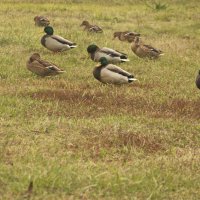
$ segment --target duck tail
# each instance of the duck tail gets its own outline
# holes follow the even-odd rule
[[[76,48],[77,46],[78,45],[74,44],[69,47],[71,48]]]
[[[137,80],[136,78],[128,78],[128,81],[129,83]]]
[[[121,59],[123,58],[119,59],[122,61],[120,62],[126,62],[130,61],[130,60],[126,58],[127,59]]]
[[[57,72],[59,73],[65,73],[67,71],[61,70],[59,71]]]

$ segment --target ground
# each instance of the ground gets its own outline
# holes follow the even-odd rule
[[[200,47],[200,9],[198,1],[167,0],[159,4],[152,1],[111,0],[107,1],[59,0],[43,1],[3,0],[0,9],[0,114],[0,199],[141,199],[199,199],[200,193],[200,109],[199,105],[200,97],[200,92],[195,85],[195,79],[199,69]],[[92,71],[96,64],[88,58],[86,47],[92,43],[116,49],[128,54],[130,61],[119,66],[134,74],[139,81],[132,84],[121,86],[104,85],[93,78]],[[43,34],[43,28],[35,27],[33,19],[36,15],[43,15],[48,17],[57,34],[77,43],[78,47],[72,50],[58,54],[54,54],[43,47],[39,42]],[[112,40],[114,31],[132,30],[141,33],[142,41],[164,51],[165,55],[156,61],[140,59],[133,54],[129,43]],[[35,75],[26,69],[26,61],[33,52],[39,52],[42,58],[55,63],[67,72],[59,76],[42,78]],[[79,26],[84,19],[103,27],[104,34],[88,34]]]

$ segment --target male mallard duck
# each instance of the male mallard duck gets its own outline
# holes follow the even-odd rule
[[[113,39],[117,38],[121,41],[128,41],[129,43],[133,41],[134,41],[134,40],[136,36],[140,36],[140,34],[135,32],[126,31],[122,32],[114,32],[113,36],[115,37]]]
[[[50,23],[50,22],[46,17],[42,16],[36,16],[34,17],[35,25],[38,26],[45,26],[45,27],[49,25]]]
[[[103,83],[112,84],[126,84],[138,79],[134,79],[134,76],[126,71],[115,65],[111,64],[110,65],[108,61],[105,57],[101,57],[99,61],[100,61],[101,65],[94,68],[93,73],[94,77],[99,81]]]
[[[44,28],[44,32],[46,33],[41,39],[41,44],[48,49],[54,52],[60,52],[68,50],[76,47],[76,43],[70,42],[72,41],[67,40],[62,37],[57,35],[53,35],[54,31],[52,27],[50,26],[48,26]]]
[[[84,30],[87,30],[89,32],[102,33],[103,31],[101,27],[100,29],[100,27],[96,25],[92,25],[87,21],[83,21],[81,25],[79,26],[85,26]]]
[[[196,85],[199,90],[200,88],[200,69],[196,78]]]
[[[105,57],[108,61],[110,63],[117,63],[129,61],[126,54],[120,52],[106,47],[104,47],[100,49],[97,45],[93,44],[89,46],[88,45],[87,51],[90,55],[92,60],[96,62],[98,62],[99,61],[101,57]]]
[[[149,45],[142,44],[140,41],[140,39],[137,35],[131,45],[131,48],[134,53],[139,57],[144,58],[156,59],[160,56],[164,54],[163,53],[161,50],[156,49]]]
[[[29,70],[34,73],[38,75],[43,77],[46,76],[51,76],[59,74],[64,72],[66,72],[60,69],[54,64],[47,61],[41,59],[40,54],[36,53],[32,54],[32,55],[27,62],[27,66],[28,70]]]

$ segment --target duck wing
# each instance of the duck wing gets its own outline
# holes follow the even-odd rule
[[[40,59],[39,59],[37,60],[36,60],[38,64],[38,67],[42,67],[52,71],[64,71],[62,70],[57,66],[54,64],[44,60]]]
[[[49,21],[46,17],[42,16],[40,16],[39,19],[41,22],[47,22],[48,24]]]
[[[112,49],[105,47],[104,47],[100,49],[100,52],[105,53],[111,56],[112,57],[118,57],[122,58],[127,59],[127,55],[126,54]]]
[[[103,32],[102,28],[98,27],[100,26],[95,25],[93,27],[92,25],[89,29],[89,31],[90,31],[93,32],[91,31],[98,32]]]
[[[60,36],[56,35],[52,35],[51,38],[59,42],[60,43],[70,45],[68,46],[76,45],[76,43],[74,43]]]
[[[129,78],[134,78],[134,76],[128,72],[115,65],[110,64],[106,66],[106,70],[107,69],[113,72],[120,74]]]
[[[159,54],[164,53],[162,51],[155,48],[150,45],[143,45],[143,49],[146,51],[149,51],[154,52]]]

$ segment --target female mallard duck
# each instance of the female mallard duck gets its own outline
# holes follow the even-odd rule
[[[34,17],[35,25],[38,26],[45,26],[45,27],[49,25],[50,23],[50,21],[48,20],[49,19],[43,16],[36,16]]]
[[[99,61],[100,61],[101,65],[94,68],[93,73],[94,77],[99,81],[103,83],[110,84],[125,84],[130,83],[138,79],[135,79],[133,75],[124,70],[117,66],[112,64],[109,64],[108,60],[104,57],[101,57]]]
[[[134,41],[134,40],[136,36],[140,36],[140,34],[135,32],[125,31],[123,32],[114,32],[114,35],[113,33],[114,38],[113,39],[117,38],[121,41],[128,41],[129,43]]]
[[[87,30],[89,32],[102,33],[103,31],[101,27],[100,29],[100,27],[96,25],[92,25],[87,21],[83,21],[81,25],[79,26],[85,26],[84,30]]]
[[[163,52],[160,50],[156,49],[153,47],[149,45],[142,44],[140,41],[140,39],[137,35],[131,45],[131,48],[132,50],[138,57],[143,58],[157,59],[159,56],[163,55]]]
[[[54,31],[52,27],[50,26],[48,26],[44,28],[44,32],[46,33],[41,39],[41,44],[46,48],[54,52],[60,52],[64,51],[77,47],[76,43],[70,42],[72,41],[67,40],[62,37],[57,35],[53,35]]]
[[[200,88],[200,69],[196,78],[196,85],[199,90]]]
[[[88,46],[87,51],[90,55],[92,60],[96,62],[98,62],[99,61],[101,57],[105,57],[108,61],[110,63],[114,63],[112,64],[119,63],[129,61],[126,54],[120,52],[106,47],[104,47],[100,49],[97,45],[93,44]]]
[[[46,76],[51,76],[59,74],[64,72],[66,72],[60,69],[54,64],[47,61],[41,59],[40,55],[37,53],[35,53],[33,54],[32,55],[27,62],[27,69],[36,74],[43,77]]]

